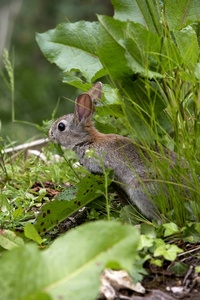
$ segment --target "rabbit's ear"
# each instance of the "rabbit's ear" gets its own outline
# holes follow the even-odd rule
[[[93,87],[89,89],[88,93],[91,97],[92,101],[95,99],[97,100],[101,100],[102,96],[102,84],[99,80],[99,82],[97,82],[92,86]]]
[[[89,118],[92,118],[93,112],[94,111],[93,104],[90,94],[84,93],[80,95],[79,95],[76,100],[75,105],[75,109],[74,113],[76,120],[78,120],[80,122]]]

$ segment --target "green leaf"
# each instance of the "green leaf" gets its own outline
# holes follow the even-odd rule
[[[124,21],[130,20],[135,22],[136,23],[140,23],[146,26],[147,30],[157,33],[161,33],[162,29],[160,22],[160,8],[157,1],[153,0],[112,0],[112,3],[114,7],[114,18],[119,20]]]
[[[63,82],[73,86],[85,92],[87,92],[91,87],[91,85],[86,83],[86,84],[78,77],[73,75],[68,72],[69,73],[66,73],[64,77],[62,79]]]
[[[104,180],[102,176],[95,175],[89,174],[91,175],[86,175],[76,187],[72,187],[68,189],[62,193],[60,193],[54,201],[43,206],[38,217],[37,217],[35,226],[37,231],[40,235],[45,233],[57,225],[72,214],[77,211],[90,202],[97,198],[104,193],[105,185]],[[108,180],[108,184],[112,183]]]
[[[51,63],[55,63],[59,68],[65,72],[68,72],[72,70],[76,70],[80,71],[85,78],[90,82],[95,75],[98,71],[103,70],[103,66],[99,60],[98,54],[99,40],[99,24],[96,22],[92,22],[81,21],[74,23],[66,23],[60,24],[54,29],[41,34],[37,33],[36,38],[37,41],[41,50],[45,56]],[[105,72],[101,73],[101,76],[105,75]]]
[[[179,230],[176,224],[172,222],[171,223],[163,224],[164,229],[165,227],[165,231],[164,235],[165,237],[179,232]]]
[[[141,250],[146,247],[149,248],[153,246],[154,240],[150,238],[145,235],[140,235],[140,239],[139,243],[138,250]]]
[[[195,31],[191,26],[188,26],[179,31],[175,30],[173,31],[177,45],[179,49],[181,56],[182,54],[183,63],[185,63],[185,65],[190,67],[195,65],[198,61],[199,55],[199,49],[196,32]]]
[[[27,223],[24,228],[24,235],[28,238],[38,243],[39,244],[41,244],[43,241],[39,235],[35,227],[31,223]]]
[[[98,295],[100,282],[99,277],[102,271],[106,267],[122,268],[130,271],[137,254],[138,232],[133,226],[122,224],[115,222],[97,221],[83,225],[71,230],[56,240],[47,250],[39,251],[35,245],[29,244],[5,254],[1,257],[0,266],[1,270],[0,275],[0,282],[1,298],[5,300],[11,300],[27,299],[31,300],[40,299],[38,295],[46,296],[44,293],[48,294],[52,299],[63,299],[78,300],[85,299],[89,300],[96,299]]]
[[[183,26],[189,22],[190,23],[197,22],[195,21],[200,21],[200,4],[199,0],[190,0],[192,1],[186,0],[181,0],[183,1],[175,0],[168,0],[166,1],[165,2],[165,11],[168,24],[170,29],[178,29],[178,30]]]
[[[75,200],[80,201],[80,200],[83,201],[84,200],[89,202],[104,194],[105,190],[105,181],[103,176],[90,174],[88,175],[86,175],[78,185],[78,189],[79,187]],[[108,185],[112,184],[111,183],[111,180],[108,180]]]
[[[148,237],[154,239],[152,238],[156,238],[156,233],[155,228],[151,225],[144,223],[142,223],[141,226],[141,233],[147,236]]]
[[[103,100],[104,104],[112,105],[110,104],[121,104],[121,99],[119,91],[117,88],[113,88],[109,85],[107,84],[103,84],[103,88],[104,102]]]
[[[127,63],[134,73],[139,73],[141,76],[150,78],[161,78],[165,76],[165,72],[177,66],[180,62],[179,53],[176,46],[172,40],[167,38],[162,38],[162,37],[147,30],[144,26],[140,24],[136,24],[132,22],[128,22],[125,31],[126,35],[125,40],[126,55]]]
[[[122,106],[117,104],[107,104],[107,105],[99,107],[96,107],[95,109],[98,114],[98,116],[106,116],[117,117],[119,118],[124,116],[122,109]],[[99,120],[98,118],[97,120]],[[107,121],[108,123],[108,120]]]
[[[62,193],[60,193],[54,201],[50,203],[45,204],[42,208],[38,217],[37,216],[35,227],[39,234],[44,234],[51,229],[57,225],[72,214],[74,212],[81,208],[81,203],[76,203],[78,202],[74,200],[76,196],[77,188],[73,187],[67,189]],[[84,206],[84,201],[83,204]]]
[[[165,246],[165,243],[163,239],[158,238],[156,239],[155,240],[155,241],[157,248],[161,246]]]
[[[102,133],[107,134],[111,133],[113,134],[117,134],[117,130],[116,127],[112,126],[110,123],[111,120],[110,119],[107,115],[107,118],[106,115],[103,119],[102,117],[100,121],[96,120],[95,121],[95,128]]]
[[[154,34],[146,29],[145,27],[139,24],[130,23],[127,29],[127,35],[125,41],[126,54],[127,64],[130,67],[134,74],[138,74],[144,77],[153,78],[162,78],[163,76],[160,71],[160,62],[159,64],[160,56],[159,50],[161,47],[161,40],[158,35]],[[150,54],[155,52],[155,55]]]
[[[0,211],[4,211],[12,209],[11,208],[11,207],[8,200],[6,196],[1,193],[0,196]]]
[[[182,275],[189,269],[189,266],[183,263],[178,262],[176,263],[171,267],[170,266],[169,270],[176,274],[181,276]]]
[[[163,101],[162,97],[150,83],[147,89],[145,83],[141,80],[137,80],[133,82],[127,79],[123,84],[123,92],[126,96],[124,99],[124,110],[131,127],[133,128],[133,133],[138,136],[140,140],[152,141],[154,134],[153,130],[155,130],[152,125],[154,123],[157,127],[156,131],[161,132],[167,126],[169,122],[167,116],[165,116],[165,120],[164,122],[160,119],[163,114],[166,115],[163,111],[166,105]],[[155,119],[158,122],[155,124]]]
[[[111,0],[112,3],[114,7],[114,18],[119,20],[121,21],[125,21],[130,20],[135,22],[136,23],[140,23],[144,25],[145,25],[145,21],[141,13],[136,1],[132,0]]]
[[[147,30],[154,32],[158,34],[161,34],[162,30],[162,26],[160,20],[160,11],[161,9],[159,4],[158,1],[154,0],[134,0],[136,1],[139,8],[141,14],[145,21],[145,23]]]
[[[137,74],[137,73],[143,76],[151,78],[155,77],[160,78],[164,77],[161,71],[169,70],[169,62],[172,66],[170,59],[165,55],[169,47],[173,53],[173,61],[175,58],[175,52],[177,51],[174,44],[169,39],[164,42],[159,36],[146,29],[143,25],[134,23],[129,21],[128,22],[124,22],[105,16],[97,16],[101,25],[99,30],[100,34],[99,56],[102,63],[108,70],[111,75],[115,78],[123,78],[131,75],[131,73]]]
[[[19,237],[13,232],[9,230],[0,230],[0,246],[4,248],[5,249],[10,250],[17,247],[24,245],[24,243],[23,239]]]
[[[158,256],[162,256],[166,259],[170,261],[174,261],[176,258],[178,253],[182,253],[184,251],[176,246],[176,245],[165,244],[160,246],[154,251],[154,255],[155,257]]]
[[[21,206],[17,208],[12,214],[14,218],[16,218],[23,215],[24,213],[24,211],[22,207]]]
[[[162,267],[163,261],[159,259],[157,259],[151,258],[151,259],[150,263],[160,267]]]
[[[195,273],[200,273],[200,266],[195,266]]]
[[[198,233],[200,233],[200,223],[199,222],[195,224],[195,228]]]
[[[195,224],[191,224],[189,225],[188,225],[186,229],[183,232],[183,238],[184,242],[195,243],[199,243],[200,241],[200,232],[197,230],[199,229],[197,225],[197,228]]]
[[[46,293],[42,292],[39,292],[39,293],[35,295],[31,295],[24,298],[23,300],[52,300],[52,297]]]
[[[197,63],[194,68],[194,71],[195,79],[200,80],[200,63]],[[197,168],[196,168],[198,172],[198,176],[200,173],[199,163],[197,162],[195,162],[197,166]]]
[[[99,34],[100,42],[98,50],[99,50],[99,56],[102,63],[114,79],[122,78],[127,76],[131,76],[132,72],[130,68],[127,65],[125,55],[125,49],[123,45],[124,33],[123,29],[126,27],[126,23],[114,19],[110,17],[98,15],[98,19],[100,23]]]

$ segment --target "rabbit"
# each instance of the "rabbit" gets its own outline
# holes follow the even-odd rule
[[[114,170],[114,177],[115,185],[121,197],[127,197],[130,204],[134,205],[140,210],[143,215],[149,219],[160,219],[160,213],[156,204],[153,198],[158,194],[158,185],[151,179],[155,177],[145,161],[149,162],[150,158],[146,151],[137,143],[126,137],[115,134],[102,134],[93,126],[92,118],[95,110],[93,103],[95,99],[101,99],[102,93],[102,83],[97,81],[87,93],[83,93],[78,96],[75,102],[75,108],[74,113],[66,114],[55,121],[50,128],[49,133],[49,137],[51,141],[60,144],[68,149],[74,150],[78,158],[80,164],[84,166],[90,173],[97,174],[103,174],[103,170],[100,164],[94,156],[86,156],[87,150],[94,149],[96,156],[103,158],[104,168],[110,168]],[[172,162],[176,159],[173,153],[171,155]]]

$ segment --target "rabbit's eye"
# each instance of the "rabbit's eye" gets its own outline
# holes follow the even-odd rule
[[[58,124],[58,127],[59,131],[64,131],[65,129],[65,124],[61,122]]]

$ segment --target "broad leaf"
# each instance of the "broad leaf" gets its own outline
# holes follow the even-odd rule
[[[194,224],[189,224],[183,232],[183,238],[184,242],[188,242],[193,244],[195,243],[199,243],[200,239],[200,232],[196,229],[196,225]],[[197,227],[198,229],[198,226]]]
[[[143,248],[147,247],[149,248],[153,246],[154,241],[153,239],[148,237],[145,235],[140,235],[139,246],[138,245],[138,250],[142,250]]]
[[[40,235],[44,234],[64,220],[65,218],[69,217],[72,213],[76,211],[80,208],[77,202],[75,204],[74,198],[76,197],[75,193],[77,192],[77,188],[71,187],[73,188],[69,188],[64,192],[63,192],[61,196],[54,200],[53,202],[45,204],[42,208],[38,217],[37,216],[35,227],[38,232]]]
[[[175,223],[171,222],[172,223],[163,224],[164,229],[165,227],[165,231],[164,235],[165,237],[170,235],[178,233],[179,231],[178,227]]]
[[[0,210],[3,212],[7,210],[10,210],[11,208],[10,204],[6,196],[1,193],[0,196]]]
[[[182,56],[183,62],[185,65],[190,66],[190,67],[195,65],[198,61],[199,55],[199,49],[196,32],[195,31],[191,26],[188,26],[179,31],[175,30],[173,31],[176,41],[177,45]]]
[[[180,55],[175,44],[171,40],[167,38],[163,38],[147,30],[143,25],[139,24],[134,24],[132,21],[127,24],[125,43],[127,64],[132,70],[134,74],[137,73],[144,77],[153,78],[161,78],[165,76],[165,72],[171,69],[176,67],[180,62]]]
[[[153,239],[156,238],[156,233],[155,228],[151,225],[144,223],[142,223],[141,226],[141,233],[146,235],[148,237]]]
[[[146,26],[148,30],[153,32],[154,33],[161,34],[162,32],[162,27],[160,21],[160,8],[159,1],[153,0],[135,0],[138,6],[143,18],[144,18]]]
[[[21,246],[25,243],[24,242],[22,238],[17,236],[13,231],[7,230],[0,230],[0,246],[8,250],[10,250],[17,247]]]
[[[153,0],[113,0],[111,1],[114,7],[114,18],[119,19],[117,20],[125,21],[129,20],[134,22],[137,23],[143,24],[146,28],[146,29],[156,33],[161,33],[162,28],[160,22],[160,8],[157,1]]]
[[[123,45],[124,37],[124,33],[123,28],[126,28],[126,23],[114,19],[110,17],[98,15],[98,19],[100,23],[99,34],[100,42],[98,50],[99,50],[99,56],[101,61],[112,77],[116,79],[125,77],[131,75],[132,73],[131,69],[127,66],[126,62],[125,53],[125,49]]]
[[[136,23],[140,23],[144,25],[145,25],[145,21],[139,9],[136,1],[132,0],[111,0],[112,3],[114,7],[114,18],[119,20],[121,21],[125,21],[130,20],[135,22]]]
[[[57,196],[57,197],[54,201],[43,206],[41,210],[40,214],[35,221],[37,222],[35,226],[39,234],[43,234],[50,230],[72,214],[93,200],[104,194],[105,184],[102,176],[94,175],[91,174],[84,177],[80,183],[75,187],[69,188],[65,191]],[[112,182],[108,181],[108,185]]]
[[[60,24],[54,29],[41,34],[36,34],[36,39],[39,45],[41,50],[45,56],[51,63],[55,63],[60,69],[66,72],[73,70],[77,70],[81,72],[84,77],[90,82],[98,71],[102,71],[101,76],[105,75],[102,64],[100,62],[98,56],[99,38],[99,24],[96,22],[91,22],[81,21],[76,23],[66,23]]]
[[[198,0],[166,0],[165,3],[165,12],[168,24],[170,29],[179,29],[189,23],[194,23],[192,22],[200,21],[200,1]]]
[[[121,98],[119,92],[120,91],[116,88],[111,88],[111,86],[107,84],[103,84],[103,88],[104,102],[105,105],[117,104],[121,104]]]
[[[159,256],[163,256],[164,258],[168,260],[173,261],[176,259],[178,253],[182,253],[184,251],[175,245],[165,244],[160,246],[155,250],[154,255],[155,257]]]
[[[145,83],[141,80],[131,81],[127,80],[123,84],[124,89],[123,93],[127,96],[124,97],[124,110],[125,112],[131,127],[133,128],[133,133],[138,136],[140,140],[151,141],[154,134],[154,130],[157,128],[161,134],[166,127],[170,126],[166,115],[163,123],[162,115],[165,114],[163,111],[166,106],[160,94],[156,91],[156,87],[154,88],[153,84],[149,85],[147,89]],[[152,123],[157,127],[153,128]],[[155,119],[158,122],[155,125]]]
[[[130,271],[137,253],[138,237],[138,231],[133,226],[121,224],[117,222],[112,222],[99,221],[97,222],[92,222],[71,230],[66,234],[57,239],[47,250],[39,251],[35,245],[28,244],[3,255],[0,262],[0,282],[1,298],[5,300],[19,300],[54,299],[79,300],[83,299],[92,300],[97,298],[99,291],[99,286],[100,282],[99,278],[101,273],[105,267],[116,268],[122,268]]]
[[[128,26],[126,30],[126,41],[125,39],[126,57],[128,66],[131,68],[134,74],[137,73],[145,77],[151,78],[156,77],[160,78],[164,76],[161,74],[160,61],[161,40],[158,35],[154,34],[146,29],[145,27],[140,24],[134,24],[132,21]]]
[[[156,77],[160,78],[164,76],[160,72],[160,65],[161,38],[157,35],[150,32],[143,25],[130,22],[122,22],[106,16],[98,16],[99,22],[101,23],[100,30],[100,34],[101,42],[99,48],[99,56],[102,62],[108,70],[112,77],[117,78],[129,77],[132,74],[139,74],[143,76],[151,78]]]
[[[79,77],[72,75],[69,71],[62,79],[63,82],[73,86],[79,89],[84,92],[86,92],[90,89],[91,85],[86,83],[86,85]]]
[[[37,231],[34,226],[35,225],[30,224],[32,223],[27,223],[24,228],[24,235],[28,238],[38,243],[39,244],[41,244],[43,241],[39,235]]]
[[[119,118],[119,117],[123,117],[124,116],[121,105],[115,104],[107,104],[107,105],[99,107],[96,107],[96,111],[97,111],[99,117],[104,116],[113,117],[113,116]],[[108,122],[110,121],[108,120],[107,120]],[[97,118],[99,119],[101,118]]]
[[[189,266],[183,263],[177,262],[173,265],[171,265],[173,266],[168,269],[172,272],[173,272],[178,275],[181,276],[187,271],[188,271],[189,267]]]

